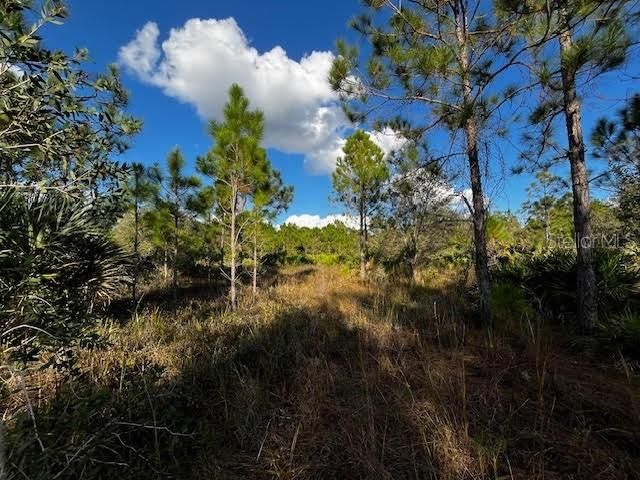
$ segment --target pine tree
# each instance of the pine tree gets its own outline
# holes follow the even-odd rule
[[[442,1],[426,0],[399,3],[392,0],[365,0],[369,10],[353,22],[354,28],[366,38],[371,47],[371,53],[364,65],[357,49],[338,41],[338,56],[329,75],[332,87],[341,93],[351,120],[361,121],[372,114],[382,116],[383,124],[401,131],[410,138],[417,139],[437,128],[443,128],[451,134],[452,151],[441,158],[465,157],[468,166],[473,200],[469,206],[472,216],[475,251],[475,270],[480,293],[480,317],[485,324],[491,325],[489,298],[491,287],[487,250],[485,218],[486,214],[480,153],[481,146],[490,144],[482,135],[512,98],[527,89],[529,85],[510,85],[505,88],[507,73],[515,70],[529,47],[514,36],[515,27],[522,17],[521,13],[501,8],[489,9],[490,2],[463,0]],[[388,118],[399,109],[404,113],[404,118]],[[374,23],[375,18],[381,19],[379,25]]]
[[[594,263],[594,254],[590,207],[589,176],[586,164],[584,137],[582,127],[582,100],[579,94],[579,86],[584,86],[605,73],[620,67],[623,63],[630,43],[625,26],[625,18],[632,18],[628,8],[632,2],[614,0],[602,1],[598,0],[574,2],[567,0],[546,1],[536,0],[525,3],[529,20],[523,33],[524,37],[531,38],[531,32],[544,31],[545,42],[531,51],[535,52],[533,68],[544,99],[531,116],[531,123],[538,126],[540,131],[525,137],[535,146],[533,154],[529,153],[525,158],[529,160],[545,156],[550,150],[554,154],[546,162],[568,160],[573,194],[573,213],[574,233],[577,256],[577,302],[578,322],[585,331],[592,330],[597,320],[597,287]],[[566,147],[556,144],[553,138],[553,124],[555,119],[563,119],[566,133]],[[511,5],[519,10],[524,7]]]
[[[173,232],[173,223],[169,209],[158,197],[152,209],[145,211],[142,217],[143,222],[150,235],[150,240],[155,250],[155,256],[160,258],[160,262],[162,266],[162,275],[165,285],[168,283],[169,275],[169,249]]]
[[[140,241],[140,228],[141,208],[144,203],[149,201],[157,196],[158,190],[158,185],[154,182],[146,168],[141,163],[134,163],[131,167],[130,178],[128,188],[134,212],[134,235],[133,246],[134,260],[132,286],[132,300],[134,304],[137,302],[137,282],[139,273],[140,261],[139,249]]]
[[[404,237],[402,257],[408,268],[408,273],[417,281],[419,259],[424,253],[427,244],[433,240],[435,230],[437,236],[443,227],[454,220],[455,215],[450,207],[454,197],[454,193],[442,172],[430,159],[426,150],[423,156],[415,146],[410,146],[392,157],[390,162],[393,169],[389,190],[389,210],[385,223],[397,235]]]
[[[561,178],[555,175],[546,168],[536,173],[536,181],[527,187],[527,194],[530,199],[525,202],[522,208],[529,216],[530,220],[535,219],[541,222],[544,230],[544,245],[546,249],[549,245],[551,240],[551,221],[550,214],[553,207],[559,194],[564,190],[565,186]]]
[[[603,118],[599,120],[591,136],[591,142],[595,149],[594,156],[608,161],[609,170],[608,181],[614,189],[618,205],[618,217],[625,223],[625,227],[633,238],[640,240],[640,94],[636,94],[627,100],[627,105],[619,112],[617,121],[608,120]]]
[[[211,185],[205,185],[189,198],[188,203],[188,209],[200,216],[201,222],[196,223],[196,235],[202,235],[202,244],[207,267],[207,275],[210,282],[212,278],[212,267],[213,263],[217,258],[221,263],[221,270],[223,265],[223,243],[218,243],[219,238],[223,239],[224,231],[223,225],[218,219],[218,201],[215,187]],[[204,173],[201,164],[204,158],[200,157],[197,160],[197,169],[200,173]]]
[[[166,209],[171,218],[173,227],[172,234],[173,247],[172,264],[172,286],[174,299],[177,298],[178,284],[178,265],[180,249],[180,231],[181,221],[187,212],[187,203],[193,190],[201,184],[197,176],[188,176],[184,174],[185,160],[180,148],[175,147],[168,155],[166,162],[168,175],[164,178],[159,168],[155,167],[152,173],[160,187],[160,196],[157,201],[159,210]]]
[[[370,139],[369,135],[362,130],[358,130],[348,138],[343,150],[345,156],[338,158],[336,169],[333,173],[332,178],[333,187],[339,201],[352,211],[356,212],[359,218],[360,252],[360,275],[363,281],[366,277],[366,264],[368,257],[367,245],[368,239],[368,218],[381,204],[384,183],[389,179],[389,171],[385,161],[383,151]]]
[[[209,125],[209,132],[215,144],[208,154],[200,162],[201,171],[214,179],[222,218],[229,235],[230,271],[229,277],[230,285],[230,302],[233,309],[237,308],[237,270],[243,231],[250,220],[244,218],[252,198],[260,188],[269,178],[270,168],[265,149],[261,147],[264,129],[264,117],[262,112],[249,110],[249,102],[240,86],[233,84],[229,92],[229,99],[224,109],[222,122],[212,120]]]

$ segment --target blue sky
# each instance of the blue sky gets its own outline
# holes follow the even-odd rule
[[[103,1],[69,0],[70,17],[62,27],[47,27],[45,38],[49,45],[69,51],[75,47],[87,47],[91,55],[90,68],[100,72],[109,63],[119,62],[123,65],[124,81],[131,94],[130,112],[144,120],[144,129],[124,159],[149,164],[164,161],[168,151],[178,144],[191,164],[211,146],[205,119],[218,114],[230,81],[242,84],[255,105],[265,110],[270,158],[285,180],[295,186],[295,200],[280,222],[289,215],[313,214],[324,216],[341,212],[341,208],[328,200],[331,191],[329,170],[345,130],[334,131],[337,124],[335,105],[322,81],[336,38],[350,36],[346,22],[361,9],[359,0],[288,1],[186,0],[181,1],[121,0]],[[597,116],[616,111],[621,105],[620,100],[635,86],[617,75],[591,87],[593,100],[584,107],[584,130],[588,133]],[[500,162],[495,162],[488,192],[493,199],[492,208],[517,210],[524,198],[524,189],[531,179],[528,175],[505,178],[500,174]],[[518,151],[506,143],[501,149],[506,168],[514,162]],[[381,137],[379,141],[392,147],[393,139]],[[172,70],[168,76],[163,68]]]

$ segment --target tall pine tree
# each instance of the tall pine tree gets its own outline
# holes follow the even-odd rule
[[[229,99],[224,109],[222,122],[211,120],[208,130],[214,142],[214,146],[200,162],[200,169],[214,179],[222,219],[229,236],[228,240],[230,269],[229,279],[230,283],[230,302],[233,309],[237,308],[237,292],[239,256],[243,233],[250,220],[245,217],[253,197],[268,180],[271,169],[265,150],[261,145],[264,129],[264,117],[262,112],[249,110],[249,101],[239,85],[233,84],[229,92]]]
[[[135,163],[131,165],[130,173],[130,177],[128,185],[129,194],[134,212],[134,230],[133,249],[134,259],[132,285],[132,300],[134,304],[137,302],[137,284],[140,266],[140,256],[139,252],[140,241],[141,209],[144,204],[157,196],[158,190],[158,186],[150,175],[147,169],[141,163]]]
[[[557,176],[547,169],[544,169],[536,173],[536,180],[529,185],[526,190],[529,199],[523,204],[522,208],[528,215],[530,220],[534,220],[542,224],[544,235],[544,248],[549,248],[551,241],[551,210],[556,202],[558,196],[564,190],[565,185],[561,178]]]
[[[521,23],[523,37],[535,44],[532,68],[536,76],[535,83],[540,86],[542,101],[530,116],[531,123],[539,127],[539,131],[524,137],[534,148],[524,156],[526,160],[538,160],[542,158],[548,164],[554,161],[567,160],[570,166],[570,177],[573,196],[573,214],[574,234],[577,256],[577,302],[578,322],[585,331],[592,330],[597,320],[597,286],[594,262],[594,242],[590,212],[590,181],[586,161],[582,117],[583,102],[579,88],[589,84],[603,74],[618,68],[624,63],[630,42],[624,20],[633,16],[629,10],[635,2],[615,0],[584,0],[576,2],[567,0],[532,0],[528,2],[501,2],[508,8],[526,12],[527,21]],[[562,121],[566,137],[566,145],[555,142],[553,126],[556,120]],[[540,31],[547,42],[541,43],[531,39],[540,37]]]
[[[475,250],[475,269],[480,295],[480,317],[485,324],[491,325],[489,298],[491,289],[486,234],[486,209],[483,186],[483,172],[480,155],[481,147],[490,143],[483,135],[490,127],[489,123],[517,95],[530,87],[526,85],[505,86],[507,73],[515,70],[529,47],[513,35],[522,13],[503,9],[490,9],[490,3],[479,0],[424,0],[399,3],[394,0],[365,0],[368,10],[353,21],[353,27],[366,38],[371,48],[368,57],[362,58],[357,49],[338,41],[338,56],[330,73],[331,86],[341,93],[351,120],[362,121],[366,115],[379,115],[385,124],[416,140],[437,128],[442,128],[450,134],[452,149],[441,158],[463,157],[467,163],[473,200],[469,206],[472,216]],[[399,110],[404,113],[402,118],[388,118]]]
[[[193,190],[201,184],[198,176],[190,176],[184,174],[185,160],[181,150],[176,147],[168,154],[166,162],[168,175],[164,177],[158,167],[154,168],[153,174],[160,187],[160,196],[158,200],[158,209],[167,211],[171,218],[173,227],[171,236],[173,244],[172,265],[172,284],[173,296],[177,299],[178,281],[178,265],[180,250],[180,229],[182,222],[188,211],[187,207],[189,199]]]

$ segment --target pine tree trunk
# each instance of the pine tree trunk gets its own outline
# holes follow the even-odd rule
[[[365,216],[363,202],[361,198],[360,205],[360,229],[359,233],[360,241],[360,278],[365,281],[366,278],[366,237]]]
[[[139,264],[139,210],[138,199],[136,198],[134,206],[134,266],[133,270],[132,293],[132,299],[134,306],[137,301],[137,283]],[[138,188],[136,184],[136,191]]]
[[[253,282],[252,286],[253,296],[255,297],[257,290],[257,225],[254,229],[253,248]]]
[[[571,173],[573,197],[574,231],[577,254],[577,302],[578,320],[582,328],[586,331],[590,331],[594,326],[597,319],[597,297],[590,215],[590,206],[588,176],[585,160],[585,151],[581,120],[581,103],[577,96],[576,85],[576,73],[572,66],[567,64],[564,60],[568,51],[572,48],[572,31],[568,28],[559,36],[560,54],[562,59],[561,68],[564,103],[564,111],[568,136],[569,158]],[[561,9],[565,25],[568,24],[565,10]]]
[[[466,128],[467,144],[467,151],[470,168],[473,206],[473,222],[475,253],[475,270],[479,291],[480,309],[480,315],[482,323],[487,326],[491,326],[492,322],[490,306],[491,285],[487,252],[486,229],[486,212],[484,202],[481,174],[477,144],[475,121],[469,121]]]
[[[231,206],[230,244],[230,263],[231,261],[230,270],[230,301],[232,310],[236,310],[237,306],[236,279],[236,223],[237,191],[237,187],[234,182],[232,187]]]
[[[472,215],[474,236],[476,281],[479,289],[479,307],[480,319],[484,325],[491,327],[492,323],[490,304],[491,284],[487,251],[486,230],[486,212],[485,208],[478,148],[478,134],[476,121],[473,110],[466,119],[464,127],[470,175],[473,208]],[[468,33],[468,21],[465,7],[466,3],[462,0],[455,2],[454,8],[456,15],[456,33],[458,44],[460,48],[459,59],[461,70],[461,78],[463,86],[463,96],[465,109],[470,109],[473,96],[469,58]]]
[[[165,285],[167,284],[168,276],[168,246],[166,242],[165,241],[164,248],[163,269],[163,277]]]
[[[179,246],[178,243],[179,242],[178,235],[179,222],[177,212],[174,218],[174,229],[175,227],[174,236],[173,263],[173,294],[174,300],[177,299],[178,280],[178,276],[177,267]]]

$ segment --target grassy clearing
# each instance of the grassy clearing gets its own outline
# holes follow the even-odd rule
[[[526,319],[501,324],[491,337],[463,322],[469,315],[462,290],[440,278],[420,287],[397,283],[362,285],[336,267],[304,268],[287,270],[254,301],[249,296],[236,314],[225,311],[224,302],[198,297],[175,309],[159,303],[124,323],[107,324],[102,333],[111,345],[101,350],[81,352],[80,375],[68,382],[51,370],[34,370],[25,378],[9,377],[2,396],[7,424],[9,478],[52,479],[58,478],[351,479],[640,478],[640,384],[635,373],[566,350],[560,336]]]

